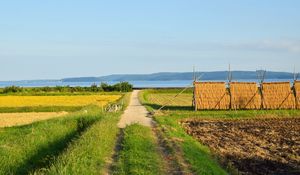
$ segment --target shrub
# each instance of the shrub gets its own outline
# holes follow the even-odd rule
[[[14,86],[8,86],[10,87],[6,87],[3,89],[3,93],[11,93],[22,92],[23,90],[23,88],[22,87]]]
[[[108,92],[113,91],[113,87],[112,86],[107,84],[108,83],[101,83],[101,85],[100,85],[103,90],[103,91]]]
[[[118,83],[114,85],[115,89],[115,91],[127,92],[131,92],[133,88],[133,85],[129,84],[131,83],[125,82],[122,82]]]
[[[40,90],[44,92],[51,92],[52,90],[50,87],[46,86],[47,87],[42,87]]]
[[[129,84],[131,83],[125,82],[121,82],[113,85],[109,85],[106,83],[101,83],[101,85],[100,85],[103,90],[103,91],[108,92],[114,91],[125,92],[131,92],[133,89],[133,85]]]
[[[92,84],[90,88],[90,91],[95,92],[97,92],[101,90],[97,88],[99,87],[95,84]]]

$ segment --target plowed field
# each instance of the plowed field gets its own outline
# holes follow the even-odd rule
[[[230,165],[237,169],[240,174],[250,175],[255,174],[259,175],[268,174],[300,174],[300,118],[271,118],[267,119],[235,120],[230,119],[222,120],[199,120],[189,120],[182,121],[182,124],[188,134],[193,136],[203,144],[211,148],[212,151],[216,153],[221,160],[226,166]]]

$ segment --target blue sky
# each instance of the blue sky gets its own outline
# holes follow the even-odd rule
[[[234,70],[254,70],[262,68],[278,71],[292,71],[295,65],[298,72],[300,69],[300,0],[212,0],[208,1],[192,0],[153,0],[149,1],[133,0],[112,0],[108,1],[90,0],[11,0],[0,2],[0,80],[43,79],[51,79],[81,76],[96,76],[120,73],[141,73],[185,71],[191,71],[194,64],[199,71],[226,70],[229,62]]]

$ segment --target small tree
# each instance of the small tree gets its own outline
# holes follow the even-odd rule
[[[108,92],[113,91],[113,87],[112,86],[107,84],[108,83],[104,83],[102,82],[100,86],[102,90],[103,88],[103,91]]]
[[[14,86],[8,86],[10,87],[6,87],[3,89],[3,93],[13,93],[22,92],[23,90],[23,88],[22,87]]]
[[[98,92],[98,87],[95,83],[91,85],[91,88],[90,88],[92,92]]]
[[[47,87],[43,87],[42,86],[41,91],[46,92],[51,92],[52,89],[50,87],[46,86]]]

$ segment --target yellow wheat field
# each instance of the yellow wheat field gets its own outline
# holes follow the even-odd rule
[[[103,106],[111,102],[113,102],[119,99],[120,99],[121,95],[79,95],[77,96],[0,96],[0,107],[24,107],[45,106],[84,106],[88,105],[93,104],[100,106]]]
[[[28,124],[38,121],[46,120],[56,118],[62,117],[66,115],[68,113],[66,112],[41,112],[37,113],[35,112],[32,112],[28,113],[4,113],[0,114],[0,129],[1,127],[5,127],[18,126]]]

